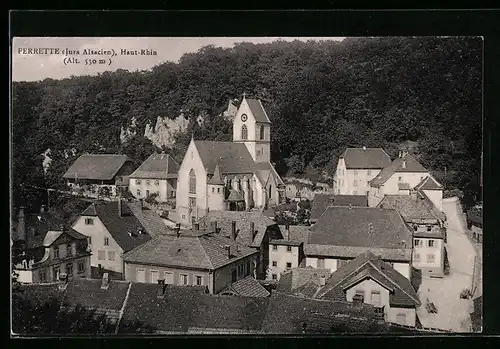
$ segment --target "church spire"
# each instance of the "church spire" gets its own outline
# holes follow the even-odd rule
[[[215,167],[214,173],[212,177],[208,183],[210,185],[224,185],[224,183],[222,180],[219,167],[219,163],[217,163]]]

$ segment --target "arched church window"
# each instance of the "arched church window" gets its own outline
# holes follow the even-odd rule
[[[196,193],[196,176],[194,170],[192,169],[189,174],[189,193]]]
[[[244,141],[245,140],[248,138],[248,131],[246,125],[243,125],[241,129],[241,137]]]
[[[269,198],[271,198],[272,194],[272,185],[270,185],[269,188]]]
[[[264,140],[265,138],[265,130],[263,124],[260,128],[260,140]]]

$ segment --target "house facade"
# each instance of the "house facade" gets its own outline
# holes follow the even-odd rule
[[[157,194],[156,201],[161,202],[166,202],[171,199],[175,199],[177,187],[177,178],[179,166],[175,160],[170,155],[163,153],[160,154],[154,153],[147,158],[129,177],[129,189],[133,196],[138,199],[144,199],[150,196],[150,194]]]
[[[278,204],[284,200],[284,183],[270,162],[271,123],[260,101],[244,98],[233,120],[233,142],[199,141],[192,139],[179,169],[179,177],[177,189],[177,207],[182,226],[190,226],[209,212],[217,210],[242,211],[257,208],[263,209],[270,205]]]
[[[92,251],[91,264],[94,274],[106,272],[113,278],[122,279],[124,270],[122,255],[126,252],[148,241],[153,237],[168,231],[168,229],[157,214],[145,207],[142,202],[128,202],[123,200],[108,202],[97,202],[90,205],[87,209],[83,211],[75,222],[72,228],[87,237]]]
[[[237,281],[254,274],[256,270],[258,251],[247,247],[231,239],[219,236],[213,233],[197,231],[179,231],[172,235],[161,235],[150,241],[130,251],[124,255],[125,267],[125,277],[127,281],[146,283],[156,283],[162,278],[166,284],[187,286],[206,286],[210,293],[218,293]]]
[[[388,154],[382,148],[364,148],[347,148],[340,156],[338,161],[334,179],[334,194],[339,195],[365,195],[369,189],[368,182],[377,176],[381,170],[390,164],[391,160]]]
[[[116,197],[120,191],[128,191],[129,182],[128,177],[134,170],[133,162],[126,155],[108,154],[83,154],[73,163],[63,176],[72,192],[84,195],[90,197]]]
[[[281,239],[283,240],[270,240],[269,259],[269,265],[266,279],[271,280],[278,281],[283,273],[294,268],[298,268],[304,258],[303,243],[301,242]]]

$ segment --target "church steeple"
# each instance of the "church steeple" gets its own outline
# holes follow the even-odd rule
[[[208,184],[211,185],[224,185],[224,183],[221,177],[219,166],[219,164],[217,163],[215,168],[214,173],[212,177],[209,181]]]
[[[215,167],[213,176],[208,182],[208,202],[207,200],[208,209],[212,211],[221,211],[225,209],[225,201],[224,203],[225,195],[225,185],[220,172],[219,163],[217,163]]]

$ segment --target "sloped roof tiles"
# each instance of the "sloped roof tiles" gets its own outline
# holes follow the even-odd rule
[[[388,154],[381,148],[347,148],[340,157],[344,159],[345,165],[347,169],[381,169],[387,166],[392,162]]]
[[[179,168],[179,164],[168,154],[164,154],[152,153],[128,178],[139,178],[160,179],[177,178]]]
[[[105,180],[112,180],[114,177],[126,162],[131,161],[126,155],[110,154],[84,154],[79,157],[70,167],[62,177],[66,179],[82,179]]]

